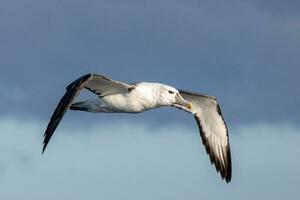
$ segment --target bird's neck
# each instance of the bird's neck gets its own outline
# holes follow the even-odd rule
[[[153,83],[143,82],[138,85],[136,89],[137,95],[139,96],[140,102],[143,106],[146,109],[150,109],[166,105],[163,101],[160,90],[160,84],[158,83]]]

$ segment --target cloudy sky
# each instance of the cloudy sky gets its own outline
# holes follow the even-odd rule
[[[146,1],[96,0],[55,0],[51,1],[29,0],[0,0],[0,199],[7,199],[110,199],[216,199],[222,197],[233,199],[297,198],[300,181],[300,160],[296,159],[300,152],[299,76],[300,72],[300,2],[295,0],[229,1],[205,0],[201,1],[159,0]],[[233,178],[231,184],[225,184],[210,164],[198,134],[196,124],[191,116],[171,108],[163,108],[136,115],[109,115],[69,112],[60,125],[44,156],[41,156],[41,145],[43,132],[52,113],[67,84],[82,75],[91,72],[99,73],[124,82],[148,81],[163,82],[179,88],[217,96],[229,128],[233,162]]]

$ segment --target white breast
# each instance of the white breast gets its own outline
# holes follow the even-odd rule
[[[154,83],[140,83],[136,85],[136,86],[133,90],[127,93],[121,94],[116,94],[108,95],[102,98],[101,101],[102,106],[109,112],[130,112],[128,113],[136,112],[140,112],[154,108],[160,106],[157,99],[157,93],[155,89],[153,89]]]

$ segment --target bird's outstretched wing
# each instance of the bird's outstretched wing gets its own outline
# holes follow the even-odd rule
[[[83,88],[85,88],[102,97],[110,94],[121,93],[125,93],[129,91],[134,86],[132,85],[116,81],[113,80],[101,75],[95,74],[88,74],[79,78],[67,86],[66,92],[58,104],[51,118],[46,130],[44,134],[43,151],[44,152],[54,132],[61,120],[65,113],[70,107],[73,101]]]
[[[192,113],[197,122],[201,137],[203,143],[210,158],[211,163],[215,165],[217,171],[220,171],[221,177],[227,181],[228,183],[231,179],[232,172],[230,146],[229,143],[227,127],[221,113],[220,107],[215,97],[208,96],[183,90],[179,90],[180,94],[184,99],[192,104],[192,109],[190,110],[184,107],[179,105],[174,106],[188,112]]]

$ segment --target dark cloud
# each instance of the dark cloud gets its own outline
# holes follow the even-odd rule
[[[116,79],[131,82],[145,80],[163,82],[179,87],[218,96],[223,108],[223,113],[230,123],[239,123],[247,121],[288,121],[299,122],[299,110],[297,106],[300,96],[297,90],[300,59],[299,36],[287,17],[279,22],[269,17],[250,3],[244,3],[233,1],[222,2],[208,1],[153,1],[149,2],[131,1],[125,3],[121,1],[32,1],[1,1],[0,24],[1,28],[0,39],[0,75],[1,115],[6,115],[25,118],[29,116],[45,119],[49,117],[58,100],[64,92],[64,87],[71,81],[84,73],[93,72],[101,73]],[[137,118],[147,121],[162,121],[166,123],[185,118],[185,115],[176,114],[170,109],[166,109],[166,115],[154,111]]]
[[[256,6],[256,7],[262,11],[268,12],[269,13],[278,18],[295,17],[299,19],[300,15],[299,16],[300,2],[296,0],[252,0],[253,1],[248,1],[252,3]]]

